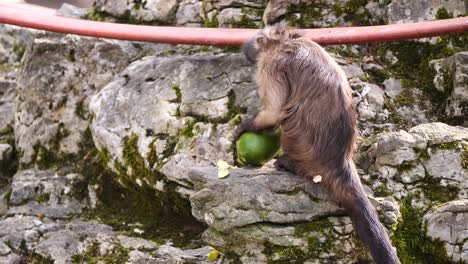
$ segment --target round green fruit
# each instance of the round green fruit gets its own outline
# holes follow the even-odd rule
[[[236,144],[237,152],[237,156],[238,162],[242,165],[254,165],[258,166],[262,165],[273,158],[280,150],[280,134],[277,132],[273,133],[261,132],[263,133],[248,132],[244,132],[240,137]]]

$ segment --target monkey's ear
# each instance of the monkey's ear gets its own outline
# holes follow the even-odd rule
[[[267,40],[266,36],[261,35],[256,38],[256,42],[258,47],[262,47],[266,46],[268,40]]]

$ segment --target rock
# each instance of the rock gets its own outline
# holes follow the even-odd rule
[[[365,4],[365,6],[357,5],[353,1],[347,0],[343,0],[335,1],[327,0],[315,3],[309,1],[299,0],[273,0],[269,1],[263,16],[263,20],[265,24],[273,24],[281,20],[285,20],[291,24],[302,28],[342,26],[361,25],[364,23],[378,24],[384,17],[385,11],[385,5],[378,2],[370,2]]]
[[[201,190],[190,197],[192,208],[192,213],[199,221],[203,221],[216,230],[224,232],[237,228],[263,222],[284,224],[312,220],[339,212],[338,208],[328,200],[326,194],[316,185],[311,184],[304,178],[285,173],[273,171],[260,171],[240,169],[232,170],[230,176],[222,180],[217,180],[216,168],[203,168],[191,171],[189,175],[195,187]]]
[[[15,97],[15,93],[16,81],[7,77],[2,77],[0,72],[0,133],[7,130],[9,126],[13,126],[15,108],[14,101]]]
[[[436,73],[434,79],[434,83],[437,89],[449,95],[448,97],[445,111],[448,116],[458,118],[462,120],[466,123],[468,119],[468,52],[460,52],[447,59],[436,61],[432,61],[431,64]]]
[[[391,98],[393,99],[394,98],[401,93],[402,88],[401,81],[397,79],[391,78],[384,80],[383,84],[385,88],[385,94]]]
[[[418,22],[428,20],[435,20],[437,12],[443,8],[447,11],[455,16],[462,15],[465,13],[465,4],[467,3],[462,0],[447,1],[441,0],[418,1],[392,0],[387,7],[387,20],[388,24],[396,24],[403,23]]]
[[[185,25],[202,24],[203,22],[202,2],[201,2],[197,0],[183,0],[183,1],[179,3],[179,7],[176,14],[176,24],[179,25]]]
[[[48,34],[43,37],[35,39],[31,47],[26,53],[23,61],[24,67],[19,81],[17,101],[16,100],[17,110],[15,114],[15,137],[18,150],[22,152],[21,162],[27,164],[32,162],[37,154],[35,148],[41,146],[53,153],[77,153],[80,149],[80,144],[83,140],[83,135],[88,126],[89,118],[88,103],[91,96],[96,93],[135,58],[142,55],[145,51],[142,47],[128,42],[105,40],[67,35],[58,35]]]
[[[208,261],[207,256],[212,250],[210,247],[205,247],[197,249],[188,249],[184,250],[167,245],[163,245],[159,247],[156,253],[156,259],[162,263],[168,263],[173,264],[190,262],[196,263],[207,264],[213,262]]]
[[[9,254],[10,252],[11,254],[11,250],[4,242],[0,241],[0,256],[4,256]]]
[[[81,175],[75,174],[59,175],[52,171],[41,171],[32,169],[30,170],[23,170],[14,175],[11,187],[11,193],[8,199],[11,206],[8,211],[9,215],[17,214],[37,216],[40,213],[49,218],[67,218],[74,215],[80,214],[85,207],[87,207],[85,197],[81,197],[83,190],[79,190],[83,187],[85,179]]]
[[[11,162],[10,159],[12,158],[13,150],[12,146],[11,146],[8,144],[0,144],[0,164],[6,164],[6,162]],[[1,170],[0,172],[1,174]]]
[[[78,19],[85,18],[87,14],[89,11],[89,9],[85,8],[81,8],[70,4],[64,3],[63,3],[60,8],[56,11],[55,15],[58,16],[66,17],[70,18],[74,18]]]
[[[15,108],[15,102],[16,93],[15,89],[19,70],[20,62],[27,47],[38,31],[30,29],[22,28],[16,26],[4,25],[0,25],[0,135],[13,125]]]
[[[120,235],[116,237],[119,239],[120,243],[124,248],[140,250],[152,250],[157,248],[157,244],[151,241],[146,240],[139,238]]]
[[[100,149],[106,149],[113,158],[131,167],[123,158],[124,144],[133,138],[139,155],[144,159],[147,166],[155,166],[169,179],[187,187],[191,185],[186,172],[193,165],[214,165],[220,158],[233,164],[232,143],[230,138],[234,127],[231,120],[242,106],[254,110],[256,94],[251,78],[253,71],[239,55],[221,56],[201,55],[192,57],[179,56],[175,57],[148,57],[134,63],[121,73],[121,77],[110,83],[97,95],[93,97],[90,107],[94,117],[91,128],[95,142]],[[153,164],[149,164],[148,153],[154,154]]]
[[[103,225],[96,222],[95,221],[83,222],[79,220],[74,220],[63,227],[62,229],[44,234],[40,241],[34,248],[34,252],[39,255],[52,260],[55,263],[70,263],[72,257],[85,251],[88,246],[98,242],[101,246],[107,241],[111,241],[111,243],[115,243],[114,238],[115,240],[114,234],[109,226]],[[110,252],[103,252],[98,252],[103,255],[108,255]]]
[[[192,214],[199,220],[205,222],[209,227],[203,235],[204,241],[221,251],[233,253],[229,257],[237,256],[242,263],[263,263],[276,260],[280,263],[286,263],[294,260],[298,256],[308,256],[304,259],[320,259],[324,264],[335,256],[339,255],[339,259],[345,263],[351,263],[356,256],[345,256],[344,250],[349,253],[359,247],[352,241],[353,229],[349,218],[329,217],[333,215],[340,215],[342,210],[332,203],[319,185],[312,183],[304,178],[266,168],[256,170],[246,169],[233,169],[228,177],[221,179],[217,178],[216,168],[200,167],[192,170],[189,175],[197,192],[191,195]],[[386,204],[375,203],[384,211],[386,223],[394,224],[399,216],[398,206],[394,200],[385,200]],[[294,256],[285,257],[281,254],[290,250],[295,251]],[[343,250],[343,244],[348,246]],[[338,234],[335,230],[340,230]],[[318,244],[313,244],[316,240]]]
[[[396,196],[409,194],[407,192],[416,192],[425,186],[425,182],[429,181],[440,186],[439,191],[444,192],[448,192],[444,187],[457,188],[456,197],[461,198],[467,198],[467,187],[468,171],[466,165],[466,147],[468,143],[468,129],[461,127],[454,127],[441,123],[429,123],[415,126],[407,132],[403,131],[384,133],[378,136],[377,142],[369,151],[371,159],[375,159],[374,169],[387,181],[387,187],[391,192],[396,192]],[[392,180],[400,181],[406,184],[410,184],[406,190],[402,189],[399,184],[393,185]]]
[[[468,199],[453,201],[445,205],[439,207],[429,212],[424,216],[424,220],[427,226],[427,235],[432,238],[440,240],[445,243],[445,247],[447,251],[447,255],[451,258],[453,262],[468,262]]]
[[[95,10],[109,14],[115,17],[137,21],[168,24],[174,22],[178,4],[178,0],[147,0],[143,2],[137,1],[128,1],[120,0],[116,1],[100,0],[96,0],[94,6]]]
[[[243,8],[226,8],[221,10],[217,17],[218,22],[220,27],[225,27],[229,25],[233,25],[239,27],[247,27],[241,23],[247,23],[252,24],[253,22],[255,26],[257,24],[260,26],[261,17],[258,17],[257,13],[251,9]]]

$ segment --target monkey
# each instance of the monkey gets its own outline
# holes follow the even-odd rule
[[[250,131],[256,132],[280,128],[281,133],[280,140],[283,153],[274,164],[277,170],[289,171],[312,180],[315,175],[322,176],[321,184],[329,193],[333,201],[347,212],[359,237],[369,249],[374,261],[379,264],[400,264],[396,251],[392,246],[387,232],[379,220],[376,210],[371,204],[362,186],[353,158],[357,143],[358,133],[355,109],[352,99],[352,92],[344,72],[332,57],[319,44],[305,37],[297,30],[288,28],[283,23],[265,27],[241,47],[246,59],[256,67],[255,77],[258,87],[260,106],[258,113],[251,118],[243,120],[234,133],[234,140],[238,139],[243,132]]]

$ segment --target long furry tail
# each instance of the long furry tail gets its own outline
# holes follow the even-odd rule
[[[351,218],[354,227],[359,237],[369,249],[374,260],[378,264],[400,264],[398,257],[392,246],[388,235],[385,229],[379,220],[376,210],[371,204],[360,182],[354,163],[349,161],[343,169],[337,172],[335,177],[333,177],[334,181],[329,187],[332,189],[335,200],[341,207],[345,208]]]

